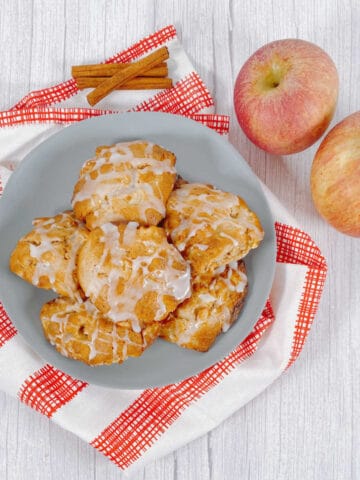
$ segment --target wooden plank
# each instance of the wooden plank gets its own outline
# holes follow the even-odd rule
[[[360,254],[359,241],[339,234],[327,226],[314,211],[309,192],[309,170],[317,145],[300,154],[289,157],[268,156],[250,143],[239,128],[233,113],[232,94],[236,75],[246,58],[264,43],[280,38],[297,37],[313,41],[327,50],[337,64],[340,78],[340,98],[334,122],[358,109],[360,104],[359,80],[360,76],[358,21],[360,10],[358,1],[323,0],[298,2],[284,0],[182,1],[171,0],[71,1],[19,0],[12,2],[0,0],[0,37],[2,65],[0,109],[8,108],[29,91],[69,78],[71,65],[98,62],[158,28],[173,22],[179,30],[185,49],[216,98],[217,111],[232,115],[230,140],[248,161],[254,170],[320,245],[329,262],[329,276],[317,318],[301,357],[289,372],[262,394],[210,433],[162,459],[156,461],[129,477],[139,480],[200,479],[301,480],[335,479],[350,480],[358,478],[360,470],[360,392],[359,379],[360,351],[360,287],[358,269]],[[52,480],[119,479],[127,478],[115,466],[85,443],[4,394],[0,392],[0,478],[7,480],[48,478]]]

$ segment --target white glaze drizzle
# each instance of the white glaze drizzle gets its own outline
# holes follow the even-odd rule
[[[120,240],[120,234],[118,228],[113,224],[109,223],[100,227],[103,233],[100,240],[103,244],[103,253],[95,268],[94,274],[91,278],[91,282],[86,287],[86,294],[94,299],[104,286],[108,286],[107,301],[110,307],[106,314],[113,322],[126,321],[131,322],[132,328],[135,332],[140,332],[142,327],[136,311],[136,306],[139,300],[149,292],[156,292],[157,296],[156,312],[153,321],[162,320],[167,310],[163,300],[165,295],[173,296],[177,302],[181,302],[190,296],[190,267],[173,246],[168,244],[165,237],[160,245],[150,240],[144,240],[144,244],[147,248],[147,255],[133,258],[129,267],[129,259],[127,249],[129,237],[134,242],[137,232],[134,224],[126,227],[122,243]],[[150,272],[148,268],[154,259],[161,258],[159,254],[161,250],[166,250],[166,265],[164,269],[158,269]],[[124,268],[131,268],[130,275],[125,284],[124,289],[121,295],[117,292],[118,281]],[[106,276],[97,276],[98,272],[108,271],[104,264],[110,258],[111,265],[110,270]],[[174,261],[184,265],[184,270],[175,269],[172,265]]]
[[[105,350],[98,349],[99,341],[100,339],[100,345],[111,345],[112,351],[112,362],[117,363],[124,360],[128,357],[128,347],[131,345],[139,346],[139,344],[130,340],[129,335],[129,327],[122,331],[123,335],[119,335],[116,322],[113,326],[111,333],[106,333],[99,328],[99,322],[102,315],[88,299],[86,302],[74,304],[70,302],[63,306],[61,313],[54,313],[49,319],[50,322],[58,324],[59,333],[49,338],[50,343],[58,348],[61,354],[68,357],[70,345],[67,345],[70,341],[75,340],[88,346],[89,350],[88,359],[91,363],[99,354],[109,353]],[[94,327],[88,339],[81,338],[78,336],[67,333],[65,333],[70,314],[74,311],[78,313],[85,312],[91,317],[94,323]],[[121,355],[118,354],[118,346],[123,342]],[[143,347],[146,346],[143,340]],[[91,330],[87,328],[87,333]]]
[[[57,228],[57,224],[55,222],[55,218],[50,218],[43,221],[40,219],[33,221],[34,229],[41,239],[39,245],[29,244],[30,250],[30,256],[37,261],[32,279],[32,283],[37,286],[42,276],[46,276],[52,288],[54,286],[55,278],[55,272],[56,266],[48,261],[46,261],[42,258],[44,254],[53,250],[53,246],[51,240],[48,236],[50,230]]]
[[[215,271],[215,275],[210,284],[207,292],[198,294],[198,298],[201,303],[196,305],[200,311],[202,306],[214,311],[204,320],[194,313],[194,317],[186,323],[186,328],[178,337],[177,342],[181,345],[185,345],[189,343],[194,335],[203,325],[220,321],[223,333],[231,327],[231,312],[227,306],[222,303],[223,299],[217,295],[216,288],[219,282],[224,282],[229,291],[240,293],[243,292],[247,284],[247,276],[239,269],[238,262],[235,261],[220,267]],[[181,310],[181,306],[178,308]],[[224,275],[225,270],[226,274]]]
[[[178,243],[176,246],[179,251],[182,252],[185,250],[186,246],[186,245],[183,241],[182,243]]]
[[[221,266],[217,268],[214,272],[214,275],[218,275],[224,272],[226,268],[226,265],[221,265]]]
[[[240,214],[233,218],[230,214],[231,210],[239,207],[239,199],[235,194],[223,192],[213,187],[201,184],[193,183],[188,184],[183,184],[177,189],[173,191],[168,202],[168,206],[173,210],[180,213],[181,220],[178,226],[169,231],[171,239],[180,251],[184,251],[189,242],[199,231],[203,231],[202,239],[210,239],[220,226],[222,227],[219,235],[230,240],[233,244],[235,249],[239,244],[239,239],[226,233],[223,228],[228,226],[230,230],[235,229],[241,233],[247,231],[251,232],[251,236],[259,241],[263,238],[263,234],[251,219],[252,212],[246,208],[240,208]],[[197,244],[196,247],[205,250],[203,244]],[[196,193],[197,189],[205,190],[205,193]]]
[[[229,309],[224,305],[222,305],[221,310],[218,315],[218,317],[221,321],[222,328],[222,332],[225,333],[227,332],[231,325],[231,313]]]
[[[147,223],[146,211],[151,208],[157,211],[165,217],[165,209],[164,200],[155,195],[154,186],[141,180],[140,176],[149,172],[161,177],[164,173],[177,174],[169,159],[157,160],[151,156],[155,144],[149,142],[145,149],[146,158],[137,158],[130,149],[130,145],[142,142],[138,140],[133,142],[119,143],[111,147],[107,147],[96,157],[87,161],[95,163],[91,171],[79,176],[84,181],[81,189],[73,195],[72,205],[85,200],[89,200],[96,216],[100,200],[100,208],[105,207],[116,197],[126,198],[127,203],[137,206],[140,220]],[[113,164],[113,168],[105,173],[101,173],[101,166]],[[121,164],[121,171],[116,171],[115,166]],[[93,179],[94,172],[99,174]],[[104,153],[111,154],[105,157]]]
[[[239,293],[243,292],[247,284],[247,277],[244,273],[237,269],[237,267],[232,267],[229,263],[229,268],[226,276],[221,277],[227,286],[227,288],[231,291],[233,291]],[[233,275],[234,271],[239,275],[239,279],[237,283],[233,283]],[[237,265],[237,262],[231,262],[234,263]]]
[[[51,217],[45,220],[37,219],[33,222],[35,232],[39,235],[40,239],[39,245],[29,244],[30,250],[30,256],[37,260],[32,279],[32,283],[37,286],[41,277],[46,277],[50,284],[51,288],[55,289],[56,274],[63,266],[64,258],[59,256],[55,242],[59,242],[61,237],[56,235],[56,230],[67,228],[60,223],[68,216],[71,217],[71,222],[74,219],[68,213],[64,212],[61,219],[55,219],[55,217]],[[76,256],[78,251],[84,240],[84,239],[77,227],[77,221],[76,225],[69,228],[69,238],[61,241],[68,242],[71,248],[65,271],[64,285],[69,286],[69,295],[77,297],[79,294],[73,279],[73,273],[75,269]],[[45,260],[42,256],[50,251],[55,258],[51,261]]]
[[[206,303],[215,301],[216,299],[217,298],[208,293],[202,293],[204,294],[199,294],[199,298],[202,302]]]
[[[127,225],[123,234],[123,243],[126,245],[131,245],[131,243],[135,240],[136,236],[136,231],[139,224],[135,222],[129,222]]]

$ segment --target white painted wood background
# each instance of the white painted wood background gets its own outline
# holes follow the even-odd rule
[[[30,90],[47,86],[68,78],[71,65],[99,61],[166,24],[175,23],[185,48],[216,99],[217,112],[232,115],[231,140],[263,181],[270,187],[319,245],[328,259],[329,273],[319,312],[302,355],[293,367],[267,390],[212,432],[138,472],[132,478],[148,480],[223,480],[336,480],[360,480],[360,241],[343,236],[330,228],[316,214],[309,195],[309,172],[316,145],[303,153],[285,158],[268,156],[250,144],[237,126],[232,107],[232,93],[234,80],[241,65],[255,49],[274,39],[296,37],[316,42],[330,54],[338,67],[340,79],[340,95],[335,121],[360,108],[360,0],[312,0],[304,1],[270,0],[204,1],[156,0],[90,1],[0,0],[0,109],[8,108]],[[123,479],[124,475],[91,447],[17,401],[0,392],[0,480],[54,480]]]

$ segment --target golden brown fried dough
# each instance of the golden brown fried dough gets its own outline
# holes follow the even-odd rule
[[[210,185],[180,181],[168,200],[165,228],[172,241],[182,254],[184,258],[190,261],[194,274],[199,275],[210,275],[219,267],[241,259],[252,249],[256,248],[263,238],[264,234],[260,222],[255,213],[250,210],[242,198],[234,194],[221,191]]]
[[[93,366],[106,364],[121,363],[129,357],[138,357],[157,338],[161,325],[157,322],[148,325],[140,332],[134,332],[129,322],[114,323],[99,312],[89,300],[85,302],[77,302],[68,298],[60,297],[45,304],[42,308],[40,315],[45,336],[50,343],[64,356],[77,360]]]
[[[191,297],[183,302],[162,324],[160,335],[166,340],[183,347],[204,352],[209,349],[221,331],[225,332],[237,318],[242,307],[247,291],[247,280],[244,262],[240,261],[219,269],[222,270],[213,277],[200,277],[194,278]]]
[[[81,249],[79,256],[78,274],[80,283],[87,297],[91,299],[98,309],[114,321],[130,321],[134,331],[139,331],[146,324],[162,320],[190,295],[190,267],[174,246],[168,243],[164,229],[157,227],[138,227],[136,223],[122,224],[118,226],[109,223],[92,231]]]
[[[80,220],[84,221],[90,230],[109,222],[123,223],[134,221],[143,225],[156,225],[165,217],[165,205],[173,188],[176,177],[175,165],[176,159],[174,154],[158,145],[142,140],[132,142],[120,143],[110,146],[97,147],[95,157],[85,163],[80,173],[79,179],[75,186],[72,203],[75,214]]]
[[[53,290],[61,295],[76,298],[80,294],[76,271],[78,250],[88,236],[89,232],[73,215],[69,210],[52,217],[36,218],[33,223],[34,228],[20,240],[11,255],[10,260],[10,269],[24,280],[40,288]]]

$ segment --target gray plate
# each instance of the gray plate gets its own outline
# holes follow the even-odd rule
[[[215,132],[193,121],[180,116],[149,112],[145,113],[127,113],[97,117],[69,126],[45,141],[28,155],[11,177],[0,202],[0,298],[17,329],[30,346],[46,361],[74,377],[95,384],[112,388],[141,389],[173,383],[198,373],[221,359],[234,349],[251,331],[264,306],[272,284],[275,264],[275,236],[273,220],[266,200],[257,178],[243,159],[230,143]],[[206,354],[180,348],[175,345],[159,340],[139,358],[130,359],[121,365],[103,366],[94,368],[62,356],[45,340],[39,319],[39,312],[43,303],[53,298],[54,294],[38,289],[23,281],[8,270],[8,259],[19,238],[32,228],[32,218],[42,216],[50,216],[70,207],[70,198],[81,166],[85,160],[93,156],[95,146],[143,138],[158,143],[177,155],[177,172],[188,180],[214,184],[221,189],[241,195],[258,215],[265,230],[265,238],[260,247],[245,258],[249,282],[249,290],[244,307],[238,320],[226,334],[222,334]]]

